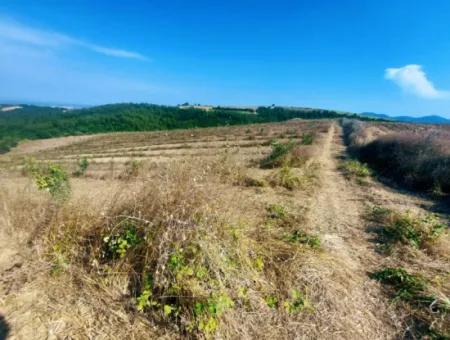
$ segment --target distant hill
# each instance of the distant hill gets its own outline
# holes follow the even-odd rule
[[[261,107],[253,109],[245,108],[225,107],[165,106],[146,104],[120,103],[77,109],[71,109],[60,107],[50,107],[18,104],[10,105],[2,104],[0,108],[8,108],[0,111],[0,152],[6,152],[21,140],[26,139],[39,139],[73,135],[77,135],[124,131],[148,131],[193,128],[272,122],[278,122],[296,118],[307,119],[318,119],[350,117],[357,119],[358,115],[346,114],[331,110],[305,108]]]
[[[450,124],[450,120],[440,116],[436,115],[432,115],[420,117],[402,116],[390,116],[385,114],[381,114],[369,112],[363,112],[359,116],[370,118],[387,120],[399,122],[403,122],[423,124]]]

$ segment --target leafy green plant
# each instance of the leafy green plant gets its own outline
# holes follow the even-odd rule
[[[52,198],[56,200],[66,200],[70,196],[71,190],[68,176],[64,169],[60,165],[49,163],[44,165],[34,165],[30,171],[31,175],[34,179],[37,186],[39,190],[43,190],[49,192]]]
[[[153,299],[153,295],[154,283],[152,275],[148,274],[144,276],[143,282],[142,284],[141,291],[140,295],[136,298],[136,307],[138,311],[143,311],[147,308],[158,307],[161,305],[158,302]]]
[[[105,248],[105,257],[109,258],[113,258],[117,257],[121,258],[125,257],[126,254],[129,249],[137,245],[143,240],[139,237],[136,226],[132,222],[124,221],[121,226],[122,231],[118,233],[104,237],[103,240]]]
[[[226,310],[231,308],[235,305],[233,301],[227,294],[221,293],[223,294],[214,295],[209,298],[204,302],[199,302],[195,303],[193,312],[197,320],[197,328],[202,332],[206,334],[210,334],[214,333],[217,329],[219,325],[219,319]]]
[[[265,296],[265,301],[268,307],[274,309],[278,308],[279,302],[278,298],[274,295],[270,295],[266,297]]]
[[[254,261],[254,267],[259,271],[263,271],[264,267],[264,261],[262,257],[260,256],[258,256]]]
[[[426,281],[422,277],[408,273],[404,268],[386,268],[372,274],[371,277],[385,284],[392,286],[395,290],[395,297],[399,299],[416,302],[422,302],[431,303],[434,298],[428,296],[424,296],[424,293],[427,287]]]
[[[50,272],[50,274],[56,276],[60,274],[65,271],[69,267],[70,263],[68,258],[67,257],[61,249],[56,244],[53,248],[52,258],[52,264]]]
[[[289,299],[284,302],[284,306],[287,312],[291,314],[296,314],[300,312],[305,310],[312,309],[311,305],[305,294],[300,291],[296,289],[292,289],[290,293],[290,299]]]
[[[314,235],[307,234],[307,233],[301,230],[295,230],[290,234],[286,235],[285,239],[289,242],[295,243],[299,243],[307,245],[311,247],[312,248],[316,248],[320,247],[321,243],[320,239],[318,236]]]

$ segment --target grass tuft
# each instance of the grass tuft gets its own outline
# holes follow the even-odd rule
[[[290,141],[287,143],[282,143],[276,140],[271,143],[272,150],[270,154],[260,162],[260,167],[265,169],[269,168],[286,167],[299,167],[303,165],[309,157],[303,152],[295,141]]]
[[[273,172],[268,179],[269,183],[273,186],[280,186],[285,188],[289,190],[293,190],[301,186],[302,182],[301,178],[295,174],[292,168],[288,166],[284,166],[284,167],[280,169]]]
[[[367,165],[360,162],[356,160],[346,160],[341,163],[339,167],[340,170],[343,171],[344,175],[347,179],[355,178],[362,179],[367,177],[371,175],[371,172]]]
[[[376,222],[382,224],[382,237],[385,243],[389,246],[391,246],[398,243],[408,245],[418,249],[431,248],[445,232],[448,227],[440,221],[434,214],[428,214],[424,216],[414,216],[410,213],[401,213],[378,207],[374,207],[371,213],[371,218]]]

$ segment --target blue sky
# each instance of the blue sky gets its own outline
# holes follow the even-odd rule
[[[419,115],[438,114],[450,117],[450,2],[445,0],[421,1],[352,0],[294,1],[137,1],[93,0],[53,1],[16,0],[0,2],[0,101],[20,101],[68,104],[97,104],[128,101],[173,104],[185,102],[228,105],[290,105],[329,108],[356,112],[371,111],[396,115],[401,114]]]

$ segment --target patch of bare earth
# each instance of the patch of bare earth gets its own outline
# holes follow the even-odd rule
[[[55,138],[34,140],[21,142],[18,146],[14,148],[10,151],[9,155],[20,155],[24,154],[40,152],[45,150],[49,150],[60,147],[67,146],[72,144],[87,141],[95,136],[89,135],[84,135],[82,136],[72,136]]]

